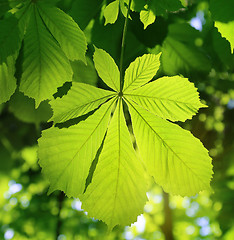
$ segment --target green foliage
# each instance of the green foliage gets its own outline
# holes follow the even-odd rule
[[[26,95],[35,99],[36,108],[38,107],[41,101],[52,98],[52,96],[63,83],[72,81],[72,69],[69,60],[81,60],[86,63],[85,53],[87,45],[85,37],[83,33],[73,19],[62,11],[53,6],[53,1],[47,4],[42,1],[24,1],[22,2],[12,2],[10,6],[15,7],[14,11],[15,15],[11,15],[5,19],[0,21],[0,70],[1,74],[0,83],[1,86],[6,86],[4,90],[5,93],[0,95],[0,103],[8,101],[10,97],[14,92],[16,88],[14,77],[15,72],[14,65],[20,49],[22,40],[24,37],[24,44],[23,49],[24,59],[22,69],[22,75],[19,89]],[[11,80],[6,85],[6,78]]]
[[[9,111],[11,111],[16,117],[22,121],[29,123],[34,123],[38,126],[41,122],[47,122],[52,116],[52,111],[50,106],[47,101],[43,101],[36,110],[35,107],[35,101],[32,99],[26,96],[22,93],[18,91],[16,91],[11,98],[9,102]]]
[[[200,103],[198,94],[194,86],[185,79],[180,77],[162,78],[146,85],[154,77],[160,66],[160,55],[146,54],[132,62],[125,73],[123,91],[120,85],[120,73],[113,59],[105,51],[95,48],[94,63],[99,75],[107,85],[116,91],[116,93],[96,88],[80,83],[75,83],[67,95],[60,99],[55,99],[51,103],[54,113],[52,119],[56,122],[63,122],[85,114],[95,109],[98,109],[86,119],[67,129],[59,129],[55,127],[44,131],[39,141],[39,159],[45,175],[50,182],[50,192],[57,189],[62,190],[69,196],[82,198],[83,207],[92,217],[100,219],[107,223],[110,230],[117,224],[130,225],[142,211],[146,200],[145,194],[147,190],[147,180],[143,166],[140,159],[142,159],[148,173],[154,177],[156,182],[163,187],[165,191],[184,196],[191,196],[202,190],[208,189],[212,174],[211,160],[206,150],[201,143],[188,132],[171,123],[167,122],[159,117],[175,120],[185,120],[195,114],[198,109],[204,106]],[[123,111],[123,100],[127,103],[132,118],[133,130],[140,152],[140,158],[135,154],[125,121]],[[104,142],[91,182],[85,191],[85,183],[92,162],[103,140]],[[117,99],[118,101],[108,127],[111,110]],[[160,97],[160,90],[163,94],[163,98],[160,102],[156,102]],[[104,104],[109,97],[113,99]],[[169,85],[174,86],[172,92]],[[176,111],[175,105],[181,111]],[[152,93],[148,89],[157,91]],[[143,93],[145,100],[141,100]],[[154,105],[158,107],[155,111]],[[137,200],[131,204],[133,199]],[[173,102],[175,106],[169,103]]]
[[[197,91],[193,84],[186,79],[178,76],[172,77],[164,77],[145,85],[140,88],[134,90],[128,94],[126,94],[128,98],[134,101],[139,105],[158,116],[172,121],[184,121],[192,118],[192,116],[196,114],[199,108],[206,106],[200,103],[199,96]]]
[[[24,41],[24,53],[23,72],[20,87],[20,91],[24,92],[27,96],[35,98],[36,106],[37,108],[42,100],[51,98],[56,91],[58,86],[62,86],[64,82],[72,80],[72,70],[69,62],[62,50],[61,50],[48,31],[43,23],[36,6],[33,6],[31,12],[30,24],[28,26]],[[50,79],[50,82],[47,80]]]
[[[104,14],[105,20],[106,18],[105,25],[109,23],[112,24],[116,22],[119,12],[119,0],[116,0],[112,2],[105,8]]]
[[[156,18],[153,12],[149,9],[145,9],[141,11],[140,14],[140,19],[144,25],[144,29],[148,28],[146,27],[148,26],[153,23],[154,23],[154,22]]]
[[[215,27],[217,27],[222,36],[227,39],[230,43],[231,47],[231,51],[233,54],[234,44],[234,5],[233,1],[230,1],[226,0],[221,2],[217,0],[212,0],[211,3],[210,8],[212,15],[212,16],[215,21]]]
[[[234,186],[233,149],[233,116],[234,26],[234,5],[232,0],[210,0],[196,1],[174,0],[35,0],[0,0],[0,190],[2,194],[0,198],[0,238],[4,239],[8,230],[14,229],[14,239],[96,239],[152,239],[171,238],[168,234],[177,239],[233,239],[233,193]],[[144,219],[146,228],[141,233],[135,224],[130,228],[123,228],[137,220]],[[21,184],[23,190],[16,193],[11,193],[12,178]],[[107,238],[104,234],[105,224],[94,219],[100,219],[107,224],[110,232]],[[40,169],[49,182],[50,196],[46,196],[48,185],[43,179]],[[211,191],[210,182],[213,174],[211,156],[215,174]],[[81,199],[66,198],[64,194],[54,190],[62,190],[67,196]],[[198,90],[205,101],[201,103]],[[78,206],[81,200],[84,211]],[[173,195],[190,196],[184,198]]]

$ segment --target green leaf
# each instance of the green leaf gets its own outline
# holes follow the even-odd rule
[[[21,45],[22,35],[20,32],[18,25],[18,19],[14,16],[12,14],[12,16],[6,19],[2,20],[0,20],[0,64],[7,61],[7,57],[10,56],[11,56],[17,53]]]
[[[210,9],[212,16],[213,20],[221,22],[226,23],[234,20],[234,1],[230,0],[221,0],[223,1],[217,0],[210,0]]]
[[[140,161],[137,157],[135,153],[124,117],[121,100],[119,101],[116,109],[110,124],[108,130],[104,143],[91,184],[88,187],[84,195],[81,199],[83,203],[82,208],[86,211],[88,211],[89,216],[99,219],[106,222],[110,231],[116,224],[129,225],[135,221],[138,215],[143,212],[144,205],[147,199],[146,195],[147,187],[145,175],[145,171]]]
[[[90,59],[90,58],[87,57],[86,59],[87,65],[81,61],[76,60],[76,61],[71,62],[71,66],[73,71],[73,81],[77,82],[81,82],[86,83],[91,85],[96,86],[98,80],[98,76],[93,63]]]
[[[0,65],[0,104],[5,102],[9,100],[12,94],[15,92],[16,88],[16,80],[14,76],[15,72],[15,57],[13,56],[9,56],[7,59],[7,61],[1,64]]]
[[[175,39],[171,37],[167,37],[163,44],[162,53],[162,64],[164,72],[169,75],[174,75],[180,73],[185,75],[189,75],[191,72],[195,72],[199,71],[204,72],[209,72],[211,68],[211,64],[210,61],[206,55],[197,48],[194,46],[189,46],[188,44],[178,41]]]
[[[70,60],[81,60],[86,63],[85,52],[86,54],[87,45],[84,33],[81,30],[77,24],[70,16],[66,14],[61,10],[55,7],[51,7],[43,3],[39,3],[38,6],[39,12],[41,16],[47,27],[54,37],[58,42],[66,55]]]
[[[111,24],[115,23],[118,17],[119,11],[119,0],[116,0],[112,2],[108,5],[106,7],[104,11],[105,23],[106,26],[109,22]]]
[[[192,196],[203,190],[210,190],[210,181],[213,174],[211,160],[207,151],[199,140],[192,135],[189,131],[184,130],[177,125],[160,118],[138,106],[131,101],[127,101],[132,119],[133,130],[141,156],[150,175],[152,175],[157,183],[162,186],[165,191],[174,194],[184,196]]]
[[[156,17],[154,13],[149,9],[145,9],[141,11],[140,14],[140,19],[141,21],[144,25],[144,29],[145,29],[151,24],[155,22]]]
[[[165,15],[167,12],[176,11],[183,7],[183,6],[180,1],[181,0],[152,0],[149,4],[150,8],[154,11],[157,16],[160,15]]]
[[[10,8],[8,0],[1,0],[0,3],[0,17],[2,17]]]
[[[9,110],[19,119],[24,122],[31,123],[39,124],[41,122],[47,122],[50,117],[51,119],[52,114],[52,110],[49,104],[45,101],[41,103],[37,109],[35,109],[35,102],[34,100],[23,95],[23,93],[16,91],[14,95],[11,98],[9,104]]]
[[[160,64],[159,57],[160,59],[161,54],[161,53],[157,55],[151,54],[146,54],[141,57],[136,58],[136,60],[130,64],[130,65],[126,71],[125,74],[123,91],[124,93],[128,93],[137,88],[145,84],[151,80],[156,74],[159,68]]]
[[[114,95],[115,93],[113,92],[97,88],[88,84],[80,83],[73,82],[73,84],[67,95],[62,98],[58,98],[50,102],[54,113],[51,119],[52,120],[57,123],[66,121],[70,119],[78,117],[87,113],[95,109]]]
[[[120,73],[118,68],[115,62],[111,56],[105,51],[101,49],[95,48],[95,51],[93,59],[94,61],[95,67],[97,71],[99,76],[108,86],[114,90],[119,92],[120,90]]]
[[[39,146],[39,162],[43,172],[50,183],[50,188],[49,193],[50,193],[57,189],[65,192],[70,197],[77,197],[82,194],[85,188],[86,179],[88,175],[91,164],[103,140],[109,122],[111,111],[111,107],[114,101],[110,101],[103,105],[92,115],[85,120],[75,125],[68,128],[60,129],[54,127],[42,132],[42,137],[38,140]]]
[[[231,49],[232,54],[234,50],[234,21],[233,21],[226,23],[216,21],[215,23],[215,27],[217,27],[219,32],[221,33],[222,37],[226,38],[230,43]]]
[[[184,121],[192,118],[192,116],[196,114],[199,108],[206,107],[200,101],[198,92],[193,83],[189,82],[187,78],[183,78],[179,76],[175,76],[171,77],[163,77],[145,85],[142,87],[132,91],[130,94],[125,94],[126,98],[133,100],[138,104],[144,108],[160,117],[174,121]]]
[[[32,9],[32,13],[28,28],[25,36],[24,43],[24,51],[23,72],[21,81],[20,86],[20,91],[24,92],[24,94],[35,99],[36,107],[38,107],[41,101],[52,98],[52,95],[56,92],[58,87],[62,86],[66,81],[72,81],[72,70],[69,62],[65,55],[59,47],[53,38],[47,30],[42,21],[37,10],[35,4]]]
[[[84,0],[75,0],[77,1],[73,1],[71,9],[69,12],[70,14],[77,23],[79,23],[80,28],[83,30],[85,29],[91,20],[92,19],[94,18],[101,8],[102,4],[103,4],[103,0],[88,0],[90,1]]]

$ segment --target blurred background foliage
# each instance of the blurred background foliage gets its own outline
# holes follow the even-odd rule
[[[162,51],[161,67],[156,77],[167,75],[182,75],[189,78],[199,90],[202,99],[209,107],[201,110],[194,118],[180,125],[189,130],[201,140],[212,156],[215,174],[212,182],[213,194],[204,192],[191,198],[167,195],[153,181],[148,194],[149,200],[146,204],[144,214],[138,217],[138,221],[130,227],[115,227],[111,235],[106,235],[106,224],[87,217],[87,213],[82,210],[80,199],[69,199],[58,191],[47,197],[48,183],[42,176],[37,157],[37,140],[42,130],[52,125],[46,121],[52,116],[52,111],[47,101],[42,102],[38,110],[34,108],[34,100],[26,97],[17,90],[8,103],[0,105],[0,239],[38,239],[56,239],[61,240],[80,239],[134,239],[138,240],[173,239],[183,240],[190,239],[215,239],[234,240],[234,137],[234,56],[231,52],[230,44],[215,28],[210,9],[216,0],[182,0],[184,8],[174,12],[166,12],[156,17],[156,21],[149,25],[145,31],[138,12],[131,12],[131,19],[128,30],[124,63],[125,68],[138,56],[148,52],[155,53]],[[102,48],[111,54],[115,61],[119,62],[121,41],[124,17],[120,14],[115,24],[104,26],[103,12],[106,5],[112,1],[94,0],[58,0],[56,5],[71,15],[85,33],[89,43],[89,48],[87,54],[87,67],[82,62],[76,61],[71,63],[74,73],[74,81],[84,82],[104,88],[107,88],[98,78],[92,62],[93,45]],[[68,83],[58,90],[54,97],[63,96],[69,89],[72,84]],[[16,77],[20,79],[20,68],[23,57],[21,53],[18,59]],[[8,5],[0,5],[0,18],[3,19],[5,13],[9,9]],[[233,8],[226,8],[225,13],[234,20]],[[223,1],[224,7],[228,1]],[[14,5],[13,0],[8,1]]]

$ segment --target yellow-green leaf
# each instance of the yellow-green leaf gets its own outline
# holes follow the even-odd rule
[[[124,84],[123,91],[124,93],[128,93],[150,81],[156,74],[159,68],[160,64],[159,57],[160,59],[161,53],[156,55],[154,54],[146,54],[141,57],[136,58],[136,60],[130,64],[125,73]]]
[[[92,115],[85,120],[75,125],[68,128],[60,129],[53,127],[42,132],[42,137],[38,140],[39,146],[39,162],[43,172],[50,183],[50,188],[49,193],[50,193],[57,189],[64,191],[69,197],[77,197],[82,194],[85,188],[86,179],[88,175],[91,164],[95,157],[96,153],[101,145],[103,139],[109,122],[113,100],[103,105]]]
[[[82,199],[82,208],[86,211],[88,211],[89,216],[102,220],[107,224],[110,230],[116,225],[129,225],[136,220],[138,215],[143,212],[144,205],[147,199],[146,195],[147,187],[144,169],[133,148],[129,132],[128,131],[124,117],[121,100],[119,101],[108,130],[104,143],[91,184],[88,187]]]
[[[192,116],[196,114],[199,108],[206,107],[200,101],[198,92],[193,83],[189,82],[187,78],[183,78],[179,76],[175,76],[171,77],[164,77],[160,78],[137,89],[124,96],[131,99],[144,108],[160,117],[174,121],[184,121],[192,118]]]
[[[203,190],[210,190],[210,183],[213,171],[212,170],[211,158],[209,157],[208,152],[204,147],[201,142],[188,131],[181,128],[177,125],[160,118],[149,112],[131,101],[127,100],[132,120],[133,130],[141,156],[150,175],[152,175],[157,183],[162,186],[165,191],[174,194],[184,196],[192,196]]]

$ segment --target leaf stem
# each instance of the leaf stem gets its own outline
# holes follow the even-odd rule
[[[121,48],[120,65],[120,95],[122,95],[123,83],[124,79],[123,72],[123,63],[124,55],[125,43],[127,30],[128,20],[130,12],[130,8],[131,6],[132,0],[129,0],[127,15],[125,19],[123,32],[122,39]]]

